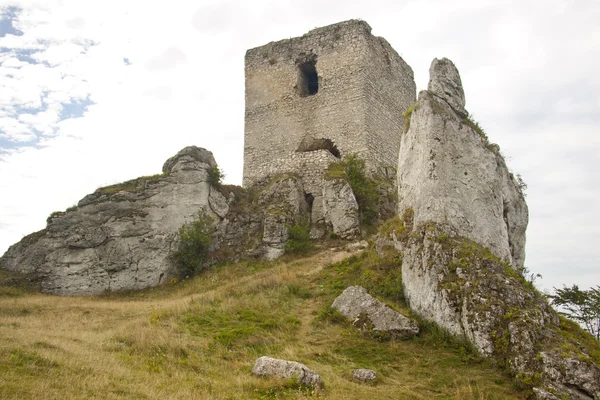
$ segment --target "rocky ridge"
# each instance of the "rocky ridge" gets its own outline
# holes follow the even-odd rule
[[[169,255],[177,248],[179,227],[194,220],[199,213],[207,215],[214,224],[208,264],[248,257],[261,257],[268,260],[273,260],[283,255],[291,226],[311,220],[311,214],[320,215],[313,226],[321,230],[321,235],[331,230],[349,240],[359,234],[358,205],[347,182],[340,179],[323,185],[323,204],[313,212],[312,204],[308,204],[301,178],[293,175],[276,176],[265,186],[247,190],[237,187],[221,187],[210,175],[219,169],[211,152],[195,146],[185,148],[164,163],[162,174],[150,177],[144,177],[99,189],[80,200],[77,206],[65,212],[55,212],[49,217],[46,229],[29,235],[13,246],[0,258],[0,269],[28,274],[41,285],[41,291],[63,295],[91,295],[111,291],[144,289],[164,283],[180,274]]]
[[[523,385],[533,387],[537,398],[600,399],[600,370],[584,346],[569,336],[563,322],[541,294],[523,278],[521,268],[524,262],[525,234],[528,219],[527,206],[519,186],[508,169],[496,145],[490,144],[481,129],[468,118],[460,76],[449,59],[434,60],[431,64],[429,90],[421,92],[412,113],[408,132],[402,137],[398,171],[399,213],[411,216],[403,221],[407,232],[400,238],[388,238],[402,254],[402,279],[405,298],[412,310],[456,335],[467,338],[482,355],[493,358],[508,369]]]
[[[75,209],[50,215],[46,229],[30,235],[11,247],[0,260],[0,265],[3,269],[31,274],[40,282],[43,291],[64,295],[97,294],[107,291],[148,288],[163,283],[176,273],[167,258],[175,243],[178,229],[185,223],[190,221],[198,211],[202,210],[216,218],[228,208],[226,198],[209,184],[208,169],[217,165],[213,156],[208,150],[188,146],[164,163],[162,176],[143,178],[121,184],[99,189],[81,200]]]

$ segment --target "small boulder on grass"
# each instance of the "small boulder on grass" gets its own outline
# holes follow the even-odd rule
[[[336,309],[344,316],[356,322],[360,322],[364,317],[367,321],[374,332],[388,334],[395,338],[412,338],[420,332],[416,322],[393,310],[371,295],[363,288],[359,286],[351,286],[344,290],[344,292],[333,301],[332,308]]]
[[[353,379],[363,382],[372,382],[376,380],[377,376],[375,371],[368,369],[356,369],[354,370],[353,371]]]
[[[267,377],[271,377],[283,379],[296,379],[298,384],[319,389],[323,388],[323,383],[319,375],[304,365],[297,362],[282,360],[264,356],[263,356],[256,360],[254,367],[252,369],[252,373],[258,376]]]

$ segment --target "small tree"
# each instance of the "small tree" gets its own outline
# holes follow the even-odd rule
[[[564,286],[561,290],[554,288],[555,294],[549,296],[553,305],[560,307],[563,311],[560,313],[579,323],[598,340],[600,340],[600,286],[586,290],[581,290],[576,284],[571,287]]]
[[[367,176],[365,162],[355,154],[350,154],[345,156],[341,162],[331,163],[325,173],[325,179],[339,178],[346,179],[351,187],[358,204],[361,222],[365,225],[374,225],[377,221],[379,210],[379,199],[380,195],[377,182],[373,179]]]
[[[214,230],[214,220],[202,210],[198,212],[195,220],[182,226],[178,232],[179,239],[177,248],[171,255],[171,259],[179,269],[181,276],[191,276],[203,270],[205,262],[211,242],[211,236]]]
[[[302,253],[311,249],[313,245],[310,239],[310,224],[306,221],[300,221],[292,226],[288,226],[288,231],[289,237],[285,244],[284,248],[287,253],[298,254]]]
[[[208,173],[208,182],[213,186],[217,188],[221,188],[222,181],[225,176],[225,175],[216,164],[213,166],[209,167],[207,171]]]

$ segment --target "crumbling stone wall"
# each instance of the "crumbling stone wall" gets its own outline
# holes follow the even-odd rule
[[[327,150],[316,150],[308,152],[293,152],[286,158],[277,158],[265,163],[259,167],[260,174],[260,178],[256,178],[252,184],[264,185],[268,183],[272,178],[280,174],[297,174],[301,176],[306,193],[315,194],[320,194],[322,190],[323,184],[322,174],[329,164],[340,160],[334,156]]]
[[[303,176],[314,173],[313,169],[306,169],[308,163],[297,161],[312,158],[320,162],[323,151],[329,152],[332,161],[338,158],[328,149],[319,150],[312,156],[302,152],[304,142],[330,139],[340,157],[355,152],[365,160],[370,171],[396,167],[403,124],[402,113],[415,102],[416,90],[412,70],[384,39],[372,35],[370,26],[364,21],[351,20],[313,30],[301,37],[274,42],[247,51],[245,60],[246,96],[244,161],[244,187],[262,181],[265,176],[283,172],[296,172]],[[318,80],[316,87],[309,74],[316,69]],[[309,192],[316,188],[314,184],[304,182]],[[311,174],[309,181],[315,181]]]

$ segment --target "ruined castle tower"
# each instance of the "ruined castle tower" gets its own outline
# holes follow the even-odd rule
[[[280,173],[295,172],[302,175],[307,193],[319,190],[322,172],[330,162],[338,160],[345,155],[355,153],[365,160],[369,169],[390,173],[397,164],[401,136],[404,126],[402,113],[415,102],[416,92],[412,69],[396,52],[385,39],[371,35],[371,27],[365,21],[352,20],[312,30],[303,36],[271,43],[247,51],[245,59],[245,135],[243,185],[248,186]]]

